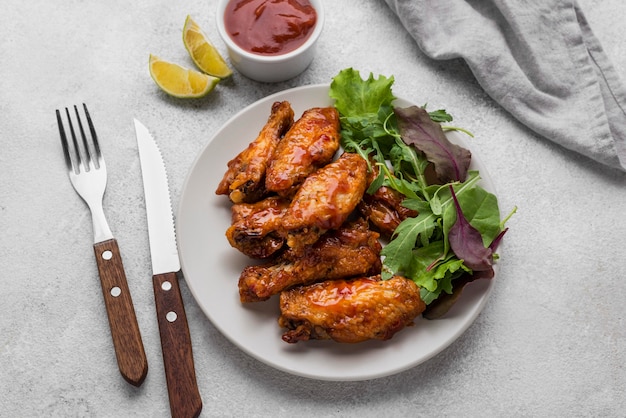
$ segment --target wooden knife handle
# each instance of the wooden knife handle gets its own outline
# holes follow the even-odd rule
[[[113,342],[119,369],[124,379],[134,386],[141,386],[147,374],[148,368],[147,360],[130,292],[128,286],[118,245],[116,239],[110,239],[93,245],[96,259]]]
[[[156,308],[159,327],[164,365],[167,383],[171,414],[175,418],[197,417],[202,409],[202,401],[197,385],[191,340],[185,311],[176,273],[165,273],[153,275],[153,282]]]

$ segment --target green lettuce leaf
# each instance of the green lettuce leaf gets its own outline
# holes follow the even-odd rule
[[[351,68],[341,70],[338,75],[334,77],[330,87],[330,97],[335,99],[335,106],[342,116],[346,117],[350,117],[354,116],[361,117],[368,114],[378,114],[380,108],[386,106],[390,106],[395,98],[392,93],[391,87],[394,81],[394,76],[388,78],[382,75],[376,80],[371,72],[368,79],[364,81],[361,77],[359,71]]]

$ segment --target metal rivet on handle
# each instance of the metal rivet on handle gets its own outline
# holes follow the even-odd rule
[[[169,322],[173,322],[176,321],[177,317],[177,314],[175,312],[171,311],[166,314],[166,318]]]
[[[168,291],[172,288],[172,284],[168,281],[164,281],[161,286],[161,287],[164,291]]]
[[[102,258],[106,260],[110,260],[111,259],[113,255],[111,251],[109,250],[107,250],[102,253]]]
[[[111,289],[110,293],[113,297],[117,297],[120,296],[121,292],[121,290],[120,288],[116,286]]]

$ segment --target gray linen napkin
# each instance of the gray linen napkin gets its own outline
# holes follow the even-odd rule
[[[480,84],[490,96],[520,121],[539,134],[561,145],[609,166],[626,171],[626,89],[593,33],[576,1],[557,0],[385,0],[426,55],[437,60],[463,58]]]

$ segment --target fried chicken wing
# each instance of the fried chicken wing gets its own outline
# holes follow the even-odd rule
[[[278,145],[271,161],[268,167],[265,182],[266,189],[282,196],[292,195],[308,175],[330,162],[335,154],[339,147],[340,136],[339,113],[334,107],[308,109],[303,114],[292,126]]]
[[[419,289],[414,282],[403,277],[397,276],[382,282],[379,276],[347,280],[327,281],[283,291],[280,297],[280,310],[279,325],[287,330],[282,337],[285,342],[292,343],[314,339],[330,339],[343,343],[356,343],[371,339],[386,340],[405,327],[413,324],[414,319],[426,308],[420,297]]]
[[[335,279],[380,273],[381,265],[380,255],[381,245],[378,240],[379,234],[369,230],[367,221],[361,219],[344,226],[337,230],[328,232],[324,235],[314,244],[306,248],[300,256],[289,250],[279,256],[277,260],[266,264],[249,266],[244,269],[239,280],[239,290],[241,302],[253,302],[266,300],[285,289],[298,285],[308,284],[321,280]]]
[[[228,168],[216,191],[217,195],[228,195],[232,202],[236,203],[257,201],[262,197],[265,191],[265,178],[268,164],[282,138],[292,125],[294,118],[294,113],[289,102],[275,102],[272,106],[270,115],[267,122],[260,132],[257,138],[249,144],[249,146],[228,163]]]
[[[418,216],[417,212],[401,205],[406,196],[388,186],[380,186],[373,194],[365,193],[361,201],[358,205],[358,209],[362,216],[368,219],[373,228],[380,233],[383,238],[390,239],[397,227],[405,218]],[[378,177],[380,172],[378,165],[372,159],[371,164],[372,169],[368,173],[368,189]]]
[[[357,154],[349,153],[344,153],[335,161],[318,170],[307,178],[297,192],[282,222],[283,234],[287,239],[287,245],[294,249],[300,249],[317,241],[319,237],[328,230],[340,227],[353,211],[361,199],[365,190],[367,181],[367,162]]]
[[[278,251],[283,246],[285,239],[279,235],[282,219],[290,203],[289,201],[279,197],[270,197],[256,203],[243,203],[235,204],[231,207],[232,223],[226,232],[226,236],[232,247],[253,258],[268,258]]]
[[[377,191],[372,194],[364,194],[362,201],[359,203],[358,208],[361,214],[368,219],[376,230],[380,232],[383,237],[390,238],[395,230],[401,222],[409,217],[415,217],[418,213],[403,206],[402,203],[405,197],[400,193],[395,190],[385,186],[381,186]]]

